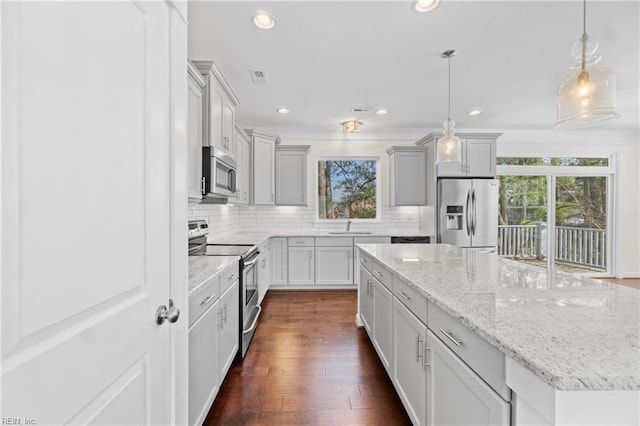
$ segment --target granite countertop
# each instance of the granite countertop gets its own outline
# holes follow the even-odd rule
[[[559,272],[551,274],[543,269],[488,253],[441,244],[417,245],[359,244],[359,246],[421,292],[432,302],[444,310],[516,362],[529,370],[555,389],[567,391],[582,390],[640,390],[640,290],[596,280],[573,274]],[[403,263],[403,258],[420,259]]]
[[[200,290],[201,285],[203,284],[212,277],[218,274],[232,264],[237,264],[240,258],[236,256],[188,256],[189,278],[189,296],[190,298],[196,295]]]

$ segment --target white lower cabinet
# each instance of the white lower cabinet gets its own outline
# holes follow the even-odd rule
[[[202,424],[208,412],[219,389],[220,379],[219,359],[220,335],[219,331],[220,323],[220,301],[216,301],[209,309],[189,330],[189,425]]]
[[[269,249],[271,266],[270,267],[271,285],[284,285],[288,284],[287,270],[288,268],[288,251],[287,238],[277,238],[275,237],[270,239],[270,245]]]
[[[199,425],[203,423],[210,409],[223,381],[235,358],[239,348],[239,292],[238,267],[236,262],[220,273],[224,278],[222,294],[219,298],[218,287],[220,280],[218,275],[196,295],[191,298],[189,306],[190,321],[191,325],[189,331],[189,425]],[[203,312],[197,320],[194,319]]]
[[[393,298],[393,373],[392,379],[406,410],[414,425],[425,425],[426,420],[427,386],[424,355],[424,346],[427,336],[427,327],[399,301]]]
[[[391,374],[392,369],[393,343],[392,310],[393,295],[389,290],[376,279],[372,277],[373,309],[373,331],[372,342],[388,374]]]
[[[510,424],[510,405],[495,392],[471,369],[429,330],[427,334],[427,349],[426,354],[428,366],[427,371],[427,401],[426,405],[427,425],[502,425],[506,426]]]
[[[220,344],[219,342],[220,352],[219,372],[220,383],[225,376],[234,360],[239,348],[239,282],[237,279],[221,297],[219,302],[220,320]]]
[[[348,285],[353,284],[353,246],[338,247],[318,246],[316,242],[315,253],[315,264],[316,276],[315,283],[321,285],[333,284]]]
[[[269,244],[267,244],[260,250],[261,252],[258,261],[257,268],[258,272],[258,305],[260,305],[266,294],[270,286],[271,274],[271,266],[270,251],[268,250]],[[267,248],[265,251],[265,247]]]
[[[289,284],[300,285],[314,284],[315,275],[314,270],[314,252],[315,250],[313,246],[289,246],[288,251],[288,280]]]
[[[373,278],[368,270],[361,266],[360,269],[359,292],[359,307],[360,319],[365,329],[371,338],[372,334],[372,330],[371,327],[373,323],[372,321],[373,307],[373,295],[372,284]]]

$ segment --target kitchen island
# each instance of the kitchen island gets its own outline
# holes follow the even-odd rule
[[[427,314],[423,321],[427,327],[432,327],[427,320],[431,313],[443,312],[504,355],[504,375],[506,384],[511,391],[512,424],[640,424],[640,291],[576,275],[559,272],[551,274],[545,270],[474,249],[464,249],[442,244],[416,245],[360,244],[361,257],[370,257],[386,268],[392,276],[394,299],[397,294],[397,283],[408,286],[426,299]]]

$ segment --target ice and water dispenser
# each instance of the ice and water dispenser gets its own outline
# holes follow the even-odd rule
[[[463,216],[463,206],[459,205],[446,205],[446,230],[462,230],[464,225]]]

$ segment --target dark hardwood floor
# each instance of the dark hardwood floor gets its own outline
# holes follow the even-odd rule
[[[265,298],[259,325],[246,357],[242,362],[236,362],[228,374],[204,425],[339,425],[343,424],[400,425],[412,424],[364,330],[355,326],[356,302],[356,291],[337,290],[333,291],[270,291]]]

